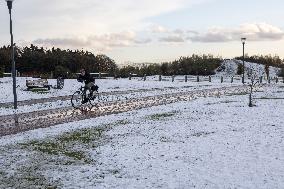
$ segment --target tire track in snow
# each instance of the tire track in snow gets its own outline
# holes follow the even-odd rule
[[[0,116],[0,136],[4,136],[9,135],[20,133],[25,131],[48,127],[60,124],[65,123],[89,119],[101,116],[120,113],[155,106],[164,105],[181,101],[187,101],[202,97],[208,97],[224,95],[248,93],[250,87],[246,86],[240,86],[236,87],[228,87],[208,89],[191,91],[187,92],[181,92],[145,97],[131,99],[123,101],[111,102],[102,102],[97,104],[97,106],[88,111],[77,110],[72,107],[67,107],[56,109],[45,110],[34,112],[17,114],[5,116]]]

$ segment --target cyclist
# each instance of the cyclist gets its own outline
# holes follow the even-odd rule
[[[85,69],[81,69],[80,72],[80,74],[77,80],[79,82],[84,82],[85,84],[84,95],[82,103],[83,104],[87,102],[88,102],[89,99],[86,96],[86,92],[88,89],[90,93],[90,97],[94,96],[93,95],[93,92],[98,90],[98,86],[96,85],[95,84],[95,80]]]

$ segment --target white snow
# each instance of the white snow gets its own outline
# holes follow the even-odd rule
[[[0,137],[0,174],[7,172],[10,176],[22,174],[24,178],[27,173],[23,167],[31,166],[30,172],[35,172],[39,175],[43,175],[47,180],[60,188],[253,188],[264,189],[268,188],[281,189],[284,185],[284,121],[283,117],[284,109],[284,84],[269,86],[260,92],[254,94],[254,101],[255,107],[248,108],[248,96],[228,96],[216,98],[201,98],[194,101],[182,102],[114,115],[105,116],[93,119],[59,125],[49,128],[30,131],[12,136]],[[94,161],[87,163],[77,160],[71,165],[60,163],[67,158],[63,154],[55,155],[43,153],[31,148],[19,149],[19,143],[28,143],[28,141],[54,141],[54,138],[64,136],[66,132],[73,132],[79,129],[105,127],[112,124],[110,129],[103,132],[99,143],[94,146],[92,142],[87,146],[79,142],[71,143],[67,150],[81,150],[89,154]],[[7,188],[7,183],[0,179],[0,187]],[[21,178],[18,182],[23,186],[27,184]],[[32,173],[27,174],[32,177]]]
[[[110,99],[119,99],[134,98],[164,94],[176,92],[189,91],[196,90],[229,86],[236,86],[241,85],[241,81],[236,81],[233,83],[227,82],[221,83],[219,78],[212,78],[212,82],[206,81],[197,82],[195,81],[184,82],[184,76],[179,76],[175,77],[175,81],[173,83],[170,77],[163,77],[163,81],[159,82],[158,80],[158,76],[150,76],[147,81],[144,81],[140,78],[134,78],[130,81],[127,79],[120,79],[116,80],[112,79],[108,79],[96,80],[96,84],[100,87],[99,90],[101,92],[110,92],[121,91],[128,92],[131,90],[143,90],[145,91],[134,92],[127,94],[123,95],[119,95],[111,97]],[[65,87],[61,90],[55,89],[51,89],[48,93],[42,94],[26,90],[25,81],[31,78],[23,78],[19,77],[17,80],[17,84],[18,86],[17,91],[18,101],[63,96],[67,95],[71,95],[82,85],[74,79],[72,80],[65,80]],[[18,105],[18,109],[14,111],[12,106],[10,107],[0,107],[0,115],[7,115],[12,114],[15,112],[19,113],[36,111],[71,106],[70,99],[66,101],[59,100],[54,102],[41,103],[29,105]],[[1,88],[6,89],[0,91],[0,103],[13,102],[12,87],[12,78],[0,78],[0,82]],[[49,80],[49,84],[56,85],[56,80]],[[195,77],[192,79],[196,79]]]
[[[224,67],[225,69],[221,71],[216,73],[216,75],[221,76],[235,76],[237,73],[238,65],[241,64],[242,66],[243,62],[241,60],[237,60],[231,59],[233,60],[225,60],[221,65],[221,67]],[[245,61],[244,63],[245,65],[245,75],[247,78],[247,74],[252,70],[254,73],[255,74],[259,76],[266,76],[265,70],[265,66],[261,64],[254,63]],[[269,69],[269,73],[270,77],[275,77],[277,76],[279,71],[280,71],[280,68],[278,68],[270,66]]]
[[[284,85],[282,81],[277,84],[266,85],[262,91],[253,93],[254,107],[248,107],[248,95],[238,95],[201,98],[192,101],[176,103],[80,121],[58,125],[48,128],[29,131],[15,135],[0,137],[0,188],[46,188],[50,186],[61,188],[172,188],[217,188],[282,189],[284,185]],[[184,82],[184,76],[177,76],[172,83],[170,77],[164,77],[162,82],[157,81],[159,76],[148,77],[146,82],[140,78],[111,80],[95,80],[103,92],[146,89],[146,91],[124,95],[123,97],[134,98],[194,90],[209,89],[242,85],[239,79],[232,84],[229,79],[237,67],[231,62],[226,62],[227,70],[214,76],[211,83],[203,80],[198,83],[194,81]],[[25,78],[17,78],[17,91],[19,100],[25,100],[70,95],[81,86],[76,80],[65,80],[65,87],[61,90],[52,89],[48,94],[41,94],[25,91]],[[16,113],[27,112],[70,106],[69,100],[20,106]],[[13,101],[11,78],[0,78],[0,103]],[[12,107],[8,108],[0,107],[0,115],[7,115],[15,113]],[[220,76],[227,77],[224,83],[220,83]],[[49,80],[50,84],[55,85],[57,80]],[[82,160],[75,159],[82,154]],[[262,67],[256,66],[260,71],[260,76]],[[276,73],[276,69],[270,73]]]

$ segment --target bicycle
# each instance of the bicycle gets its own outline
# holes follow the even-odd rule
[[[94,100],[98,99],[99,94],[97,90],[93,91],[93,93],[91,96],[90,92],[91,91],[85,88],[87,87],[82,86],[72,95],[71,100],[71,102],[72,106],[76,109],[80,109],[83,105],[89,103],[93,108],[97,102]],[[83,103],[83,102],[85,98],[88,100],[87,103]]]

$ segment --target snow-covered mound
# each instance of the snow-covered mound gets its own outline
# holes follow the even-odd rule
[[[220,67],[216,69],[216,75],[225,76],[232,76],[237,75],[238,65],[242,65],[244,63],[240,60],[237,60],[234,59],[230,60],[226,60],[222,63]],[[256,63],[248,62],[245,61],[245,73],[246,77],[251,72],[259,76],[266,76],[265,70],[265,66],[261,64]],[[270,77],[274,77],[277,76],[280,70],[279,68],[274,67],[270,66],[269,69],[269,73]]]

